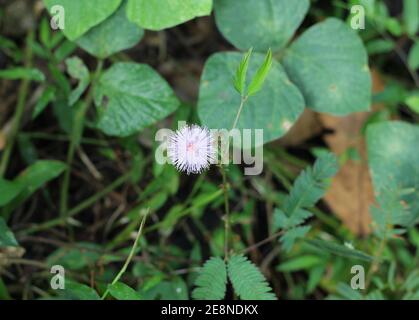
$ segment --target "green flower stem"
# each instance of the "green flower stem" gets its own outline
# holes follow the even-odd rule
[[[129,254],[129,255],[120,271],[114,279],[111,284],[112,285],[113,285],[119,281],[119,280],[125,272],[135,253],[136,249],[138,245],[138,242],[142,234],[143,229],[148,213],[149,212],[146,212],[143,218],[139,229],[132,248]],[[105,292],[100,299],[104,300],[107,296],[109,292],[109,285]]]
[[[239,119],[245,103],[246,102],[248,97],[246,96],[242,96],[241,99],[240,105],[235,119],[233,125],[232,130],[236,128],[237,124]]]
[[[224,223],[225,232],[224,247],[225,260],[227,261],[229,257],[229,253],[230,247],[229,245],[230,241],[230,231],[231,227],[230,220],[230,209],[228,195],[229,187],[225,170],[223,163],[218,167],[220,167],[220,172],[222,176],[223,182],[224,203],[225,208]],[[248,97],[246,96],[241,96],[241,100],[239,108],[236,116],[231,130],[234,130],[236,127],[242,111],[246,101]],[[229,152],[228,147],[226,151],[227,154]]]
[[[228,194],[229,187],[227,181],[226,173],[224,168],[221,164],[220,169],[222,175],[223,183],[223,189],[224,197],[225,211],[224,222],[225,232],[224,247],[225,259],[227,262],[229,255],[230,232],[231,225],[230,224],[230,212]]]
[[[92,82],[88,95],[85,101],[80,108],[76,113],[73,125],[70,144],[67,155],[67,164],[68,166],[65,172],[61,187],[60,196],[60,217],[68,217],[68,198],[70,179],[71,169],[71,165],[73,161],[76,149],[78,146],[82,137],[84,128],[84,120],[86,116],[88,108],[92,102],[93,98],[93,91],[94,85],[103,68],[103,60],[99,60],[98,63],[95,74],[93,75]]]
[[[13,120],[10,134],[7,140],[7,144],[1,159],[0,168],[0,177],[3,177],[6,172],[9,162],[11,154],[12,153],[16,138],[18,134],[22,118],[24,113],[26,102],[27,95],[29,90],[30,80],[26,79],[23,79],[20,85],[18,95],[18,99],[15,113],[13,117]],[[26,68],[30,68],[32,65],[32,60],[33,56],[32,45],[34,37],[34,32],[30,31],[27,36],[26,41],[27,45],[25,53],[25,60],[24,64]]]

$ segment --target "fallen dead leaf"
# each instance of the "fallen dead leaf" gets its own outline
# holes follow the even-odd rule
[[[326,143],[333,152],[337,154],[341,154],[350,148],[355,148],[360,156],[360,161],[347,160],[332,181],[331,186],[325,197],[326,202],[334,212],[352,232],[358,235],[365,235],[369,233],[371,220],[369,212],[369,208],[374,200],[374,195],[372,183],[368,168],[365,142],[361,134],[361,130],[369,116],[370,112],[359,112],[343,117],[337,117],[329,115],[321,114],[319,118],[324,127],[332,131],[333,133],[325,135],[324,139]],[[383,90],[384,86],[379,74],[375,71],[372,72],[373,84],[373,92],[378,92]],[[373,106],[373,111],[381,107],[379,106]]]
[[[297,146],[309,139],[318,134],[322,131],[322,127],[320,121],[319,123],[318,114],[311,110],[306,108],[295,124],[291,128],[279,141],[279,144],[283,146]]]

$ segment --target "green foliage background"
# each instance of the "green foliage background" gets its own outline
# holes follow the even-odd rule
[[[419,192],[418,114],[419,110],[419,0],[390,1],[358,0],[341,1],[229,0],[48,0],[27,2],[32,26],[19,36],[0,34],[0,74],[5,104],[0,116],[0,214],[0,299],[106,299],[129,300],[160,299],[419,299]],[[333,178],[351,155],[350,150],[334,156],[319,137],[289,149],[280,143],[306,110],[343,117],[358,112],[372,111],[361,133],[367,144],[368,166],[373,182],[375,201],[370,210],[372,218],[371,233],[362,238],[346,229],[322,200]],[[210,128],[229,129],[235,121],[240,104],[244,108],[237,120],[237,129],[264,129],[264,170],[261,176],[244,176],[242,166],[230,164],[219,172],[214,168],[198,176],[184,176],[169,165],[158,165],[153,158],[159,143],[153,138],[160,127],[176,129],[177,121],[201,124]],[[191,61],[198,61],[199,84],[190,81],[195,99],[186,99],[179,94],[177,78]],[[51,291],[49,268],[55,264],[66,267],[66,290]],[[362,265],[366,271],[366,289],[358,291],[350,287],[352,265]],[[65,9],[65,30],[51,31],[50,22],[57,4]],[[361,5],[367,17],[364,31],[351,29],[354,5]],[[372,95],[371,67],[386,78],[384,90]],[[7,22],[10,6],[0,10],[0,25]],[[35,5],[43,3],[47,10],[35,11]],[[379,110],[371,107],[376,103],[383,105]]]

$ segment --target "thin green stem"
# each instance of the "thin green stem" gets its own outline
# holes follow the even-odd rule
[[[388,236],[391,231],[393,228],[392,224],[387,224],[385,228],[384,233],[382,237],[372,263],[368,272],[366,282],[366,288],[368,288],[373,276],[379,269],[380,263],[381,261],[381,257],[385,249],[385,247],[387,243]],[[386,222],[389,221],[389,216],[390,218],[391,214],[388,210],[386,210],[385,215],[386,215],[385,220]]]
[[[119,281],[119,280],[125,272],[135,253],[140,238],[142,234],[143,229],[148,213],[149,212],[146,212],[143,218],[139,229],[132,248],[127,259],[126,260],[123,266],[117,275],[112,282],[111,285],[113,285]],[[108,294],[109,292],[109,285],[105,292],[100,299],[104,300]]]
[[[9,162],[11,154],[12,153],[16,138],[18,134],[21,122],[24,112],[30,83],[30,79],[23,79],[20,85],[18,95],[18,99],[16,108],[15,113],[13,117],[11,130],[9,136],[7,140],[7,144],[2,157],[0,165],[0,177],[3,177],[6,172]],[[27,36],[26,42],[27,44],[25,55],[25,62],[24,64],[26,68],[30,68],[32,65],[33,52],[32,49],[32,44],[34,37],[34,32],[30,31]]]
[[[222,175],[223,183],[223,190],[224,196],[225,212],[224,221],[225,233],[224,246],[225,260],[227,261],[229,257],[230,230],[231,227],[230,222],[230,212],[228,194],[228,189],[229,187],[227,181],[226,173],[224,168],[221,164],[220,169]]]
[[[247,96],[242,96],[241,99],[240,105],[235,119],[232,127],[232,130],[236,128],[237,124],[239,119],[245,103],[247,99]]]
[[[228,192],[229,187],[228,185],[227,178],[224,166],[221,162],[220,166],[220,171],[222,176],[223,182],[224,203],[225,210],[224,221],[225,236],[224,243],[224,249],[225,259],[227,262],[229,255],[230,245],[229,247],[231,227],[230,222],[230,212]],[[242,111],[245,103],[248,97],[246,96],[241,96],[241,100],[240,105],[231,130],[234,130],[236,127]],[[229,149],[227,146],[225,153],[229,153]],[[229,146],[229,143],[226,145]],[[221,153],[224,155],[226,154]]]
[[[381,262],[381,257],[384,251],[387,241],[387,233],[386,233],[380,242],[379,247],[372,263],[368,272],[366,282],[366,288],[368,288],[371,282],[373,275],[379,270],[380,260]]]
[[[67,155],[67,168],[64,174],[61,187],[60,196],[60,216],[65,217],[68,215],[68,197],[70,180],[71,170],[71,165],[73,161],[76,149],[78,146],[82,137],[84,128],[84,122],[87,111],[93,99],[93,91],[94,85],[103,68],[103,61],[99,60],[95,73],[92,79],[92,83],[85,101],[80,108],[76,113],[74,120],[73,127],[70,144]]]

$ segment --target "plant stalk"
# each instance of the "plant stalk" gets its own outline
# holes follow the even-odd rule
[[[135,253],[136,249],[138,245],[138,242],[142,234],[143,229],[148,213],[149,212],[146,212],[143,218],[136,237],[134,243],[128,256],[123,266],[117,275],[112,282],[111,285],[113,285],[119,281],[119,280],[125,272]],[[100,299],[104,300],[108,294],[109,292],[109,285],[105,292]]]
[[[93,98],[93,91],[94,85],[103,68],[103,60],[99,60],[95,73],[93,76],[91,86],[85,102],[81,105],[80,110],[77,111],[74,120],[73,127],[70,144],[67,155],[67,168],[64,175],[61,187],[60,196],[60,216],[64,217],[68,216],[68,196],[70,181],[71,169],[71,165],[73,161],[76,149],[78,146],[82,137],[84,128],[84,121],[89,107],[92,102]]]
[[[21,122],[24,112],[30,83],[30,79],[23,79],[20,85],[18,93],[18,99],[15,113],[13,117],[13,120],[10,134],[7,140],[7,144],[1,159],[0,168],[0,177],[3,177],[5,175],[13,149],[17,135],[18,135]],[[30,31],[27,36],[26,41],[27,45],[25,53],[25,62],[24,64],[26,68],[30,68],[32,65],[33,52],[32,49],[32,44],[34,37],[34,32]]]
[[[230,212],[228,196],[228,189],[229,189],[227,181],[226,173],[224,168],[221,164],[220,169],[222,175],[223,183],[223,189],[224,197],[225,211],[224,222],[225,232],[224,247],[225,261],[227,261],[229,257],[230,230],[231,227],[230,222]]]
[[[246,96],[242,96],[241,99],[240,106],[233,124],[232,129],[232,130],[236,128],[237,124],[239,119],[245,103],[246,102],[248,97]]]

